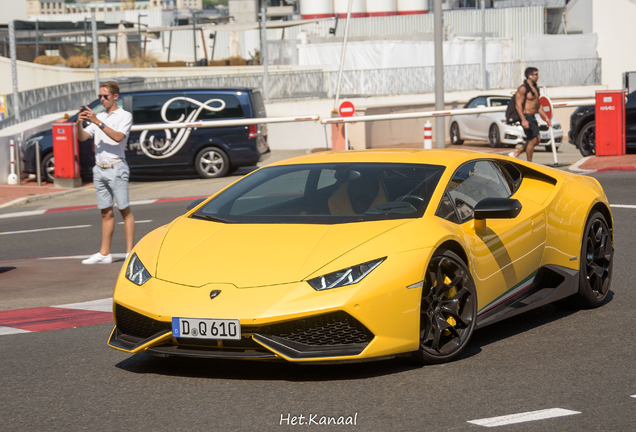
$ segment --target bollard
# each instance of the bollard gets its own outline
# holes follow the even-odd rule
[[[432,125],[428,119],[424,126],[424,149],[431,149],[433,148],[432,143]]]
[[[15,172],[15,147],[14,140],[12,137],[10,140],[10,164],[11,162],[10,170],[11,172],[8,177],[7,182],[10,185],[17,185],[18,183],[18,177]]]

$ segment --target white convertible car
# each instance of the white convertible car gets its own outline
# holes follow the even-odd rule
[[[505,112],[495,112],[491,113],[450,116],[450,134],[451,144],[460,145],[466,140],[472,140],[487,141],[491,147],[514,146],[525,143],[525,135],[521,126],[505,124]],[[469,108],[507,106],[511,99],[511,96],[502,96],[491,95],[474,97],[463,108]],[[536,114],[540,130],[540,146],[544,147],[546,151],[551,151],[549,129],[546,123]],[[557,148],[561,145],[563,133],[560,123],[555,119],[553,123],[554,140]]]

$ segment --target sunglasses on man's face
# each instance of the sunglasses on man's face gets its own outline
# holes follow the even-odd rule
[[[98,99],[105,98],[103,99],[108,100],[110,96],[111,95],[98,95],[98,97],[97,95]]]

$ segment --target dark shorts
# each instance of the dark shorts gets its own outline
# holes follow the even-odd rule
[[[525,114],[525,117],[529,124],[528,129],[524,128],[524,132],[526,136],[526,144],[535,137],[539,136],[540,132],[538,124],[535,115]]]

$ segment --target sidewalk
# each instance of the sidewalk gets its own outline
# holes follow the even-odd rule
[[[62,189],[45,182],[39,187],[34,179],[25,179],[20,186],[14,185],[0,185],[0,213],[14,212],[18,210],[31,210],[39,208],[55,208],[75,206],[89,206],[95,204],[94,190],[90,182],[77,189]],[[155,181],[136,181],[130,183],[130,201],[143,201],[163,199],[208,196],[220,190],[251,170],[244,167],[231,176],[217,179],[199,179],[194,176],[184,179],[175,179]],[[588,157],[582,158],[574,146],[564,142],[557,154],[560,168],[580,173],[615,170],[636,170],[636,154],[629,154],[621,156]],[[259,165],[265,165],[281,160],[311,152],[306,150],[279,150],[272,153],[271,157]],[[452,148],[461,148],[491,153],[507,154],[513,149],[495,149],[483,144],[475,145],[465,144],[461,146],[452,146]],[[555,162],[552,153],[539,150],[535,153],[534,162],[550,166]]]

